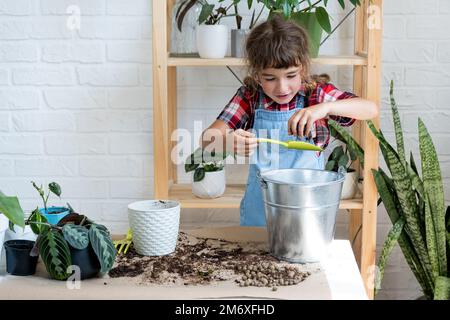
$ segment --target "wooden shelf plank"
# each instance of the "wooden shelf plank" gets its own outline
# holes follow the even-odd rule
[[[227,187],[224,195],[215,199],[201,199],[193,195],[192,193],[190,184],[174,184],[169,191],[169,199],[180,201],[182,208],[239,208],[241,200],[243,196],[245,188],[245,185],[239,184],[235,184],[227,185]],[[363,205],[362,199],[352,199],[348,200],[341,200],[340,209],[362,209]]]
[[[246,66],[246,61],[240,58],[226,57],[222,59],[208,59],[196,58],[168,57],[168,66],[235,66]],[[338,56],[320,56],[311,60],[313,64],[332,65],[367,65],[367,57],[356,55],[342,55]]]

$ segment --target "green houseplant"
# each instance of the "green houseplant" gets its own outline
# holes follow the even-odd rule
[[[31,252],[31,256],[35,256],[40,255],[45,265],[48,272],[53,279],[64,280],[68,278],[72,273],[70,266],[79,266],[81,279],[88,278],[94,276],[99,272],[104,273],[108,272],[112,267],[115,260],[116,252],[108,230],[105,226],[95,223],[87,218],[86,216],[77,214],[69,207],[71,212],[60,220],[57,224],[52,224],[48,222],[46,218],[38,208],[33,211],[28,219],[24,220],[24,214],[17,197],[9,197],[0,192],[0,209],[10,220],[10,226],[16,224],[22,227],[29,225],[34,233],[38,235],[36,242],[35,247]],[[52,187],[56,193],[61,194],[61,189],[57,183],[53,182]],[[48,200],[48,196],[43,199]]]
[[[310,0],[260,0],[268,8],[270,13],[269,16],[273,14],[281,14],[287,19],[291,19],[306,29],[310,39],[310,57],[317,57],[321,42],[322,30],[330,34],[334,31],[331,27],[330,17],[326,8],[330,1],[326,0],[308,1]],[[359,6],[362,2],[359,0],[348,0],[354,6]],[[338,0],[339,5],[345,10],[345,0]],[[343,20],[344,20],[348,17],[346,16]]]
[[[354,197],[357,191],[358,183],[363,179],[358,177],[358,172],[352,168],[355,161],[358,160],[361,166],[364,167],[364,152],[362,148],[347,130],[338,124],[334,120],[330,119],[328,121],[331,136],[332,136],[337,140],[342,142],[344,144],[335,147],[329,156],[324,169],[338,172],[339,167],[343,166],[346,170],[347,174],[344,182],[341,197],[341,199],[350,199]]]
[[[395,128],[396,148],[389,144],[381,131],[376,129],[372,122],[368,120],[368,125],[379,142],[381,151],[391,176],[380,168],[372,171],[377,188],[393,226],[386,239],[378,263],[380,275],[374,288],[378,288],[383,276],[386,262],[394,246],[398,243],[408,264],[420,285],[425,297],[429,299],[450,299],[449,257],[450,249],[450,227],[449,223],[450,208],[445,209],[444,193],[439,162],[433,142],[422,120],[418,118],[419,145],[421,160],[421,175],[410,152],[409,163],[405,156],[405,149],[402,129],[399,114],[393,94],[393,83],[391,80],[390,91],[390,98],[394,124]]]
[[[192,190],[193,194],[201,198],[215,198],[220,196],[225,192],[226,185],[224,165],[224,161],[228,155],[228,153],[208,152],[198,147],[186,160],[185,163],[185,173],[193,172],[192,179]]]
[[[48,222],[52,224],[56,224],[65,216],[70,213],[70,209],[66,207],[57,206],[47,207],[48,200],[51,193],[52,193],[60,198],[61,194],[61,188],[58,183],[52,182],[48,184],[48,191],[46,196],[45,191],[42,185],[38,187],[35,182],[31,181],[32,185],[38,192],[43,201],[44,208],[39,209],[41,214],[45,217]]]

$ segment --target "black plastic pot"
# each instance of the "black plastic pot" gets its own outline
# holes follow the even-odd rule
[[[38,256],[30,256],[30,253],[36,241],[24,240],[9,240],[4,243],[5,250],[6,254],[6,262],[7,272],[12,275],[22,276],[26,276],[35,274]]]
[[[72,265],[76,265],[80,268],[81,280],[91,278],[96,276],[99,272],[101,268],[100,264],[96,255],[90,244],[87,248],[80,250],[74,248],[70,246],[71,257],[72,261]]]

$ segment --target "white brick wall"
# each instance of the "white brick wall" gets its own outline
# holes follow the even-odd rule
[[[54,200],[54,204],[69,202],[80,211],[109,226],[113,233],[123,233],[128,228],[126,206],[133,201],[152,197],[153,190],[152,109],[152,23],[151,0],[1,0],[0,5],[0,190],[9,194],[18,194],[26,211],[33,208],[40,202],[29,180],[45,184],[54,180],[63,185],[62,201]],[[450,116],[450,43],[447,36],[450,25],[450,1],[445,0],[384,1],[382,105],[381,124],[388,137],[392,140],[393,132],[388,95],[388,84],[391,79],[395,79],[395,92],[406,134],[407,143],[417,158],[417,116],[423,117],[433,137],[440,156],[447,201],[450,205],[450,150],[448,121]],[[214,119],[239,86],[239,82],[224,68],[186,68],[178,68],[179,126],[193,131],[193,120],[201,120],[206,125]],[[416,298],[420,293],[398,247],[389,262],[379,299]],[[215,210],[183,210],[182,223],[187,227],[211,224],[222,225],[238,224],[238,210]],[[327,54],[352,52],[353,19],[349,19],[324,45],[321,52]],[[338,87],[351,90],[352,78],[349,67],[314,66],[314,72],[328,72]],[[379,209],[378,250],[391,226],[384,209]],[[346,237],[348,216],[343,211],[338,216],[337,237]],[[77,17],[67,9],[76,5],[80,10],[80,29],[68,28],[68,19]],[[228,170],[231,181],[246,179],[239,167],[230,166]],[[337,21],[344,15],[340,9],[333,6],[330,10]],[[244,25],[248,23],[250,14],[243,1],[240,11],[245,14]],[[223,20],[230,27],[234,27],[234,19]],[[179,167],[180,179],[187,178]],[[237,72],[243,75],[243,69],[233,68]]]

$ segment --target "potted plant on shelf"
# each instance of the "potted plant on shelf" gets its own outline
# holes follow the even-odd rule
[[[326,9],[329,2],[328,0],[307,1],[303,0],[285,0],[281,1],[277,0],[261,0],[269,10],[269,17],[274,14],[282,14],[287,19],[291,19],[306,29],[310,39],[310,56],[313,58],[317,57],[321,41],[323,30],[329,34],[335,31],[331,29],[330,17]],[[353,6],[357,6],[361,4],[361,0],[348,0]],[[339,0],[339,5],[345,10],[345,0]],[[342,21],[337,24],[338,27],[348,16],[348,14]]]
[[[224,193],[226,186],[226,182],[224,165],[224,161],[228,155],[228,153],[217,153],[213,151],[210,153],[200,148],[199,148],[187,158],[185,165],[185,172],[187,173],[192,172],[192,191],[194,195],[200,198],[215,198],[220,197]]]
[[[237,0],[233,2],[233,4],[236,23],[236,29],[231,29],[231,56],[240,58],[244,57],[244,47],[246,39],[251,29],[255,26],[259,19],[265,7],[261,6],[257,15],[256,15],[256,8],[253,9],[251,19],[248,28],[242,28],[242,21],[243,17],[239,13],[238,4],[241,0]],[[259,3],[259,0],[254,1],[252,0],[247,0],[247,6],[249,10],[252,8],[254,3]]]
[[[2,234],[0,234],[0,247],[5,247],[6,257],[6,271],[13,275],[25,276],[34,274],[35,272],[38,259],[37,255],[32,255],[31,252],[35,242],[30,240],[22,239],[15,239],[9,240],[3,243],[3,239],[8,223],[8,219],[10,225],[17,225],[23,228],[25,227],[24,214],[17,197],[13,196],[7,196],[0,191],[0,215],[3,221]]]
[[[421,177],[411,151],[409,162],[405,158],[405,149],[401,124],[398,110],[393,95],[393,82],[391,81],[390,89],[391,105],[395,130],[396,148],[387,142],[381,130],[377,130],[372,122],[368,121],[369,127],[379,142],[381,151],[391,176],[380,168],[372,171],[378,192],[389,216],[393,226],[386,239],[378,262],[379,274],[375,288],[376,293],[382,279],[386,262],[394,246],[398,243],[408,264],[421,287],[426,299],[450,299],[450,209],[445,207],[444,193],[440,167],[436,151],[432,140],[422,120],[418,118],[419,146],[421,161]]]
[[[358,172],[351,167],[353,163],[357,158],[355,153],[353,152],[346,146],[339,145],[335,147],[329,156],[326,164],[324,169],[328,170],[338,172],[340,167],[344,167],[346,171],[345,179],[343,184],[341,196],[342,200],[354,198],[357,189],[358,177]]]
[[[358,177],[358,172],[352,167],[357,159],[362,169],[364,166],[364,151],[361,147],[347,130],[331,119],[328,119],[328,123],[331,136],[335,139],[341,142],[344,146],[337,146],[330,155],[327,161],[325,168],[327,170],[338,171],[339,166],[344,166],[347,172],[342,191],[341,199],[351,199],[357,194],[358,187],[364,178]]]
[[[234,16],[234,14],[228,14],[228,10],[233,6],[233,3],[238,1],[234,0],[227,6],[223,6],[220,4],[226,0],[218,0],[218,9],[215,4],[209,4],[207,0],[199,0],[202,5],[202,9],[199,18],[199,25],[197,29],[197,48],[201,58],[222,58],[226,55],[228,39],[228,29],[226,25],[219,24],[224,17]]]
[[[69,208],[57,206],[47,207],[47,203],[51,192],[60,198],[61,193],[61,189],[59,185],[55,182],[49,183],[48,188],[48,192],[45,196],[45,191],[42,186],[38,187],[35,182],[31,181],[32,185],[38,192],[43,201],[44,208],[39,209],[40,213],[44,216],[49,223],[55,225],[65,216],[71,212]]]

